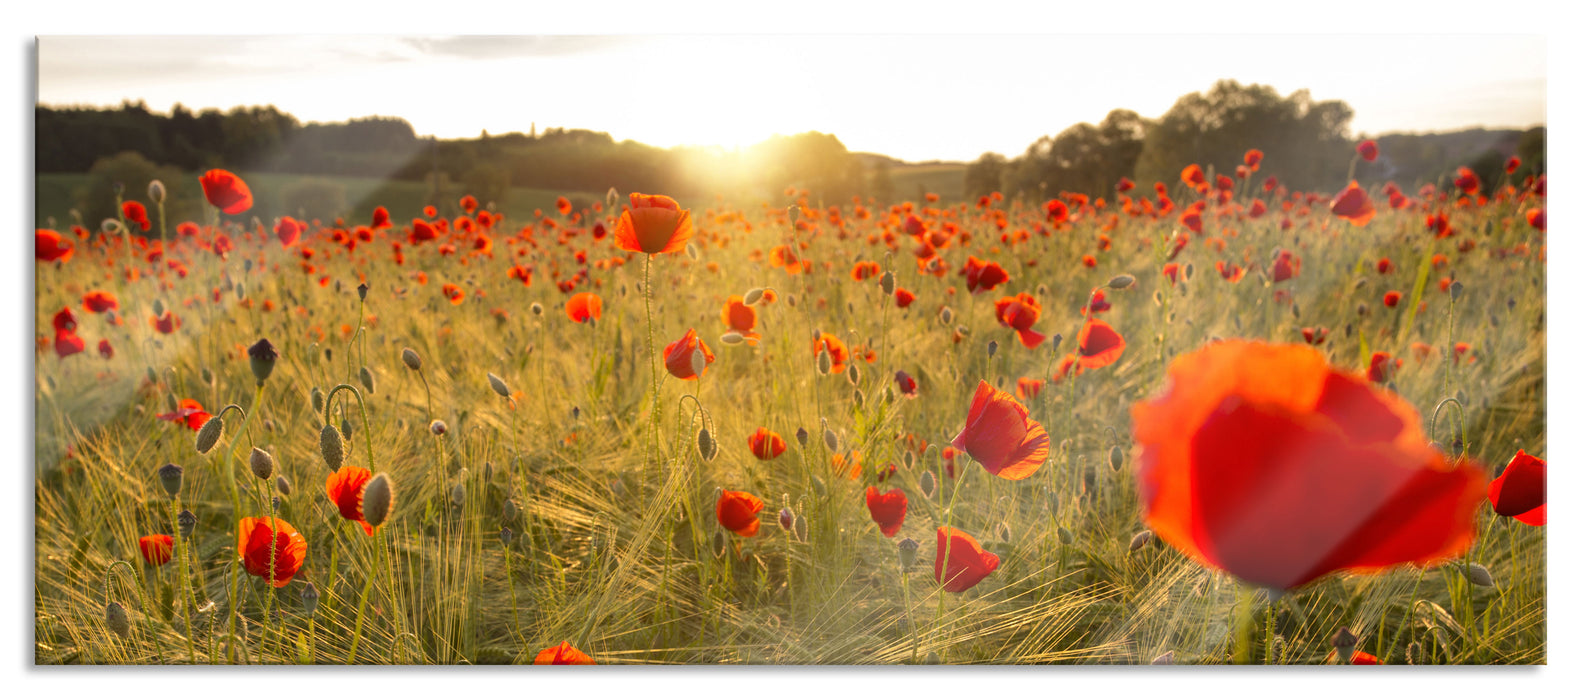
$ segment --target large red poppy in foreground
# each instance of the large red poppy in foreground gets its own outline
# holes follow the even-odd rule
[[[999,556],[983,550],[979,543],[970,535],[951,527],[940,527],[937,531],[937,545],[934,572],[936,581],[941,582],[945,591],[960,593],[973,587],[998,568]]]
[[[289,523],[278,519],[272,520],[276,526],[272,529],[269,518],[256,518],[246,517],[239,522],[238,552],[242,555],[245,570],[251,575],[267,578],[270,573],[271,546],[274,550],[274,576],[271,584],[278,589],[287,585],[304,564],[307,549],[306,540]]]
[[[1487,482],[1482,470],[1468,461],[1451,462],[1427,441],[1414,408],[1395,395],[1373,387],[1363,377],[1331,368],[1320,352],[1304,345],[1272,345],[1236,340],[1213,344],[1173,361],[1167,390],[1159,397],[1133,406],[1135,438],[1142,449],[1138,467],[1139,488],[1148,524],[1157,535],[1199,562],[1230,572],[1246,582],[1276,589],[1292,589],[1339,570],[1375,570],[1406,563],[1425,564],[1464,553],[1475,537],[1475,516]]]
[[[670,253],[682,250],[695,233],[689,210],[681,209],[674,199],[661,195],[646,195],[634,192],[630,194],[631,207],[623,213],[616,226],[615,237],[616,246],[624,250],[651,254]]]
[[[1546,476],[1546,461],[1530,455],[1519,449],[1499,476],[1489,484],[1488,498],[1496,514],[1512,517],[1528,525],[1539,526],[1547,524],[1547,512],[1545,486]]]

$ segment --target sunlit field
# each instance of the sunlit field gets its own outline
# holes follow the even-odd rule
[[[1261,151],[1231,174],[1182,163],[1178,180],[1118,183],[1107,191],[961,200],[896,188],[901,201],[820,201],[797,189],[753,206],[624,191],[545,202],[529,219],[465,196],[425,210],[416,191],[354,220],[255,219],[248,172],[192,173],[207,202],[200,218],[164,220],[162,191],[122,191],[116,219],[76,222],[69,211],[39,211],[58,225],[36,231],[35,662],[41,664],[1545,664],[1545,179],[1461,175],[1426,184],[1297,192],[1259,174]]]

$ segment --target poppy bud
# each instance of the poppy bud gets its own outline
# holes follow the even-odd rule
[[[952,310],[948,307],[943,307],[939,313],[939,319],[941,324],[948,327],[952,324],[954,316]]]
[[[459,509],[463,507],[465,503],[465,487],[464,483],[457,483],[452,489],[450,495],[450,499],[453,506]]]
[[[152,367],[148,365],[145,369],[146,376],[150,384],[158,384],[158,379],[157,375]]]
[[[393,489],[388,475],[384,473],[378,473],[364,487],[361,500],[364,520],[369,526],[377,528],[386,521],[393,507],[394,499]]]
[[[1369,306],[1365,303],[1359,303],[1357,307],[1357,314],[1360,316],[1366,316],[1369,311]]]
[[[306,583],[300,594],[300,600],[304,610],[305,615],[311,618],[315,614],[319,601],[320,595],[314,583],[310,581]]]
[[[750,306],[755,304],[760,301],[764,294],[764,288],[753,288],[746,292],[743,298],[743,303]]]
[[[165,306],[162,299],[155,299],[152,306],[155,316],[164,316]]]
[[[808,542],[808,524],[804,514],[798,514],[793,525],[793,533],[799,542],[804,543]]]
[[[352,437],[353,432],[351,423],[347,419],[343,418],[341,422],[340,430],[341,434],[346,441],[350,441]]]
[[[242,300],[246,298],[245,288],[243,283],[238,282],[234,286],[234,291],[238,300]]]
[[[108,628],[123,639],[130,636],[130,625],[125,608],[118,602],[110,602],[106,607],[106,623]]]
[[[900,541],[897,545],[901,567],[904,570],[909,569],[915,561],[919,547],[919,542],[909,537]]]
[[[1153,300],[1156,306],[1162,306],[1163,302],[1163,296],[1162,292],[1156,290],[1152,297]]]
[[[800,445],[804,448],[806,447],[808,440],[808,433],[805,428],[799,427],[795,435]]]
[[[1075,539],[1074,534],[1070,530],[1063,526],[1060,526],[1057,530],[1057,535],[1062,544],[1069,545],[1073,544]]]
[[[167,392],[165,398],[168,412],[174,413],[179,411],[179,402],[174,393],[172,392]]]
[[[712,550],[715,557],[718,558],[723,557],[726,547],[726,538],[721,530],[716,530],[713,535],[712,542]]]
[[[259,479],[264,480],[273,475],[274,467],[274,461],[271,455],[267,452],[255,446],[250,453],[249,465],[252,472]]]
[[[784,507],[779,511],[778,518],[778,523],[783,530],[788,532],[793,528],[795,515],[793,511],[788,507]]]
[[[368,293],[369,287],[366,283],[360,283],[357,288],[358,295],[360,301],[365,301]]]
[[[937,482],[935,477],[933,471],[924,471],[919,480],[919,485],[924,498],[932,498],[937,486]]]
[[[1342,665],[1349,665],[1352,653],[1358,641],[1357,637],[1346,627],[1341,627],[1330,640],[1336,650],[1339,661]]]
[[[801,210],[800,206],[794,204],[787,207],[787,214],[790,221],[793,224],[797,223],[801,215]]]
[[[1452,301],[1458,301],[1464,291],[1464,287],[1460,281],[1455,281],[1449,286],[1449,291]]]
[[[278,356],[276,349],[267,339],[261,339],[247,350],[252,371],[260,385],[269,377],[273,370]]]
[[[359,371],[359,381],[370,395],[375,393],[375,388],[374,377],[371,371],[367,366],[362,366]]]
[[[856,407],[861,408],[864,404],[865,400],[865,396],[861,389],[853,389],[853,402]]]
[[[997,352],[998,344],[996,340],[990,340],[987,345],[987,357],[992,360]]]
[[[690,365],[694,376],[701,376],[706,367],[706,358],[702,351],[695,348],[690,357]]]
[[[310,393],[310,404],[312,409],[315,414],[319,414],[323,412],[325,398],[324,394],[320,388],[314,387]]]
[[[344,463],[344,449],[341,435],[333,426],[326,424],[320,431],[320,448],[321,456],[331,471],[338,471]]]
[[[157,469],[157,475],[164,490],[173,498],[179,494],[183,484],[183,468],[174,464],[167,464]]]
[[[743,337],[740,333],[733,331],[724,333],[720,337],[720,341],[726,345],[736,345],[743,342]]]
[[[895,278],[893,272],[887,271],[880,277],[880,283],[881,291],[887,296],[893,295],[895,291]]]
[[[504,398],[509,398],[510,392],[504,381],[499,377],[492,373],[487,373],[488,382],[493,391]]]
[[[1473,563],[1468,563],[1462,571],[1467,580],[1476,586],[1485,587],[1494,587],[1495,583],[1490,572],[1484,566]]]
[[[151,180],[148,185],[147,191],[149,199],[157,205],[161,204],[165,201],[166,195],[166,189],[162,182],[158,180]]]
[[[832,368],[832,360],[827,350],[821,348],[817,357],[817,371],[821,376],[829,374]]]
[[[333,362],[333,349],[327,347],[323,349],[323,358],[325,363]]]
[[[1151,543],[1155,537],[1151,530],[1144,530],[1137,533],[1132,539],[1129,546],[1129,551],[1135,552]]]
[[[1051,350],[1051,354],[1057,354],[1063,339],[1063,334],[1057,333],[1050,338]]]
[[[483,475],[483,481],[486,483],[493,483],[493,472],[494,468],[492,462],[486,462],[485,465]]]
[[[415,350],[409,347],[402,349],[401,358],[403,362],[410,370],[417,371],[421,369],[422,362],[420,357]]]
[[[574,422],[579,420],[580,418],[581,411],[579,406],[573,406],[571,410],[571,415]]]
[[[101,230],[104,234],[113,236],[119,233],[121,229],[119,221],[108,217],[101,222]]]
[[[695,262],[699,260],[701,255],[700,250],[694,243],[689,242],[684,249],[686,253],[691,260]]]
[[[1292,307],[1293,318],[1300,318],[1300,308],[1299,303],[1293,302]]]
[[[223,419],[216,414],[203,424],[196,437],[196,448],[199,453],[206,454],[214,447],[221,436],[224,428]]]
[[[511,523],[515,522],[520,512],[520,508],[514,500],[507,499],[502,505],[501,512],[501,520],[506,523]]]
[[[436,436],[443,436],[448,431],[448,427],[444,421],[436,419],[429,424],[429,429],[432,434]]]
[[[835,452],[838,445],[838,440],[836,434],[831,430],[826,427],[823,436],[824,442],[827,448],[831,452]]]
[[[506,547],[510,547],[514,538],[514,532],[508,527],[502,527],[499,533],[499,537],[503,546]]]
[[[212,385],[214,382],[214,376],[210,368],[206,367],[200,368],[200,377],[203,383],[207,385]]]
[[[187,539],[191,537],[197,523],[197,517],[189,510],[184,509],[177,515],[178,528],[183,539]]]
[[[1135,279],[1132,275],[1122,274],[1111,278],[1107,284],[1110,289],[1122,289],[1130,287],[1135,283]]]
[[[905,468],[910,469],[914,466],[915,457],[913,452],[908,451],[908,452],[903,453],[902,461]]]
[[[854,385],[858,384],[860,380],[860,372],[855,363],[854,363],[847,366],[846,376],[849,382]]]
[[[1123,463],[1124,459],[1123,452],[1119,445],[1111,446],[1108,457],[1109,465],[1114,471],[1119,471]]]
[[[706,461],[712,461],[717,454],[718,450],[718,445],[709,430],[705,427],[700,430],[697,435],[697,444],[700,456]]]
[[[1173,665],[1174,653],[1173,651],[1167,651],[1154,658],[1150,663],[1150,665]]]

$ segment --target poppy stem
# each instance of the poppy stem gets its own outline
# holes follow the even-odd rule
[[[186,552],[187,544],[180,528],[176,497],[171,497],[168,510],[175,538],[175,545],[173,551],[180,560],[179,574],[182,586],[181,597],[181,605],[185,613],[184,617],[186,625],[185,635],[189,656],[189,663],[196,665],[195,645],[193,639],[195,635],[192,622],[192,607],[187,603],[191,590],[191,582],[188,574]]]
[[[374,582],[382,568],[383,550],[377,543],[382,537],[382,529],[375,531],[375,564],[368,574],[359,600],[357,616],[354,625],[353,636],[345,664],[350,665],[355,662],[357,648],[361,640],[367,605]]]
[[[652,406],[650,420],[650,437],[648,450],[655,466],[659,465],[659,425],[661,408],[659,392],[660,388],[652,309],[652,294],[651,269],[654,256],[650,254],[645,258],[644,273],[644,291],[645,313],[647,321],[648,350],[651,374]]]

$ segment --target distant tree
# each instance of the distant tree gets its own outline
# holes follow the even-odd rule
[[[1209,92],[1184,95],[1148,131],[1138,158],[1135,179],[1140,183],[1159,181],[1172,186],[1177,185],[1182,168],[1194,163],[1220,174],[1230,174],[1248,149],[1259,148],[1265,155],[1259,177],[1274,175],[1293,189],[1339,190],[1353,153],[1348,131],[1352,108],[1339,101],[1314,102],[1305,89],[1282,98],[1272,87],[1219,81]]]
[[[476,166],[469,171],[464,179],[465,189],[485,205],[491,202],[503,205],[509,192],[511,184],[509,170],[503,167],[485,163]]]
[[[870,175],[869,194],[881,204],[888,204],[894,202],[896,197],[895,186],[892,177],[891,166],[887,160],[881,159],[876,162]]]
[[[1546,172],[1546,127],[1535,127],[1522,133],[1518,142],[1516,155],[1522,160],[1522,169],[1515,174],[1520,178],[1528,174],[1538,175]]]
[[[82,213],[84,225],[95,232],[103,219],[120,217],[116,204],[116,191],[119,184],[122,201],[139,201],[147,208],[152,226],[148,233],[133,229],[133,233],[157,238],[160,232],[156,206],[148,197],[148,185],[153,180],[160,180],[166,187],[166,215],[168,235],[174,235],[175,224],[185,220],[201,220],[201,191],[195,178],[190,178],[174,167],[157,164],[137,152],[127,151],[95,162],[88,172],[88,184],[77,193],[77,210]]]
[[[1131,177],[1150,124],[1135,112],[1117,109],[1110,112],[1099,125],[1081,123],[1068,128],[1055,137],[1043,136],[1028,147],[1026,152],[1003,170],[1000,183],[1005,193],[1039,197],[1052,196],[1063,190],[1104,195],[1122,177]]]
[[[964,175],[964,193],[971,200],[999,190],[1002,176],[1008,160],[998,153],[986,152],[966,168]]]

